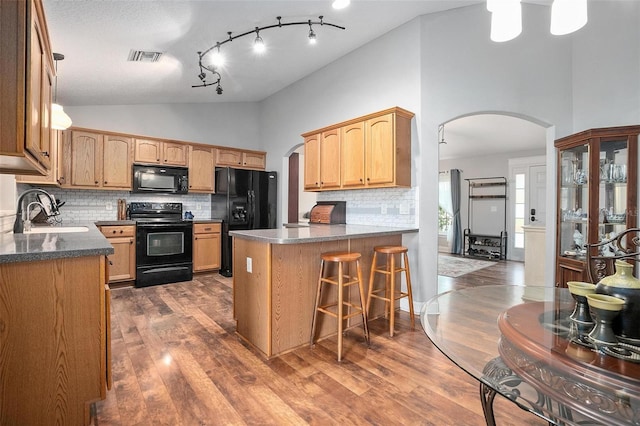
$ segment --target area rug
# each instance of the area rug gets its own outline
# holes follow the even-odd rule
[[[438,275],[440,275],[455,278],[490,266],[495,265],[495,262],[462,257],[449,256],[441,253],[438,256]]]

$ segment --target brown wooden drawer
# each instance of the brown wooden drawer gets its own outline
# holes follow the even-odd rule
[[[103,234],[108,238],[111,237],[135,237],[135,225],[110,225],[108,226],[101,226],[100,229]]]
[[[221,231],[221,224],[219,223],[194,223],[193,228],[193,234],[214,233],[220,233]]]

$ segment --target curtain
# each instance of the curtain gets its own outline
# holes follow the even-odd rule
[[[463,249],[462,238],[462,233],[460,211],[461,178],[460,177],[461,171],[458,169],[451,169],[450,173],[451,185],[451,203],[453,214],[453,227],[452,248],[451,252],[455,254],[462,254]]]

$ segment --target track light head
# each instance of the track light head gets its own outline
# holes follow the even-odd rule
[[[206,78],[206,74],[203,72],[201,72],[198,76],[201,81],[204,81]]]
[[[218,85],[216,89],[216,93],[219,95],[221,95],[223,92],[223,90],[219,84]]]
[[[309,35],[308,33],[309,44],[315,45],[317,42],[316,35],[314,31],[313,30],[311,20],[309,20]]]
[[[256,37],[254,41],[253,47],[255,52],[258,53],[263,53],[266,49],[266,47],[263,40],[260,36],[258,27],[256,27]]]

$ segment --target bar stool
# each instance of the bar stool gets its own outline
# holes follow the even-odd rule
[[[362,255],[359,253],[337,252],[321,253],[321,265],[316,294],[311,330],[310,345],[313,346],[317,322],[318,313],[323,313],[338,319],[338,324],[337,328],[338,338],[338,361],[341,361],[342,354],[343,324],[344,320],[358,315],[362,316],[365,340],[369,345],[369,333],[366,314],[364,307],[365,296],[359,259]],[[337,300],[331,303],[324,305],[320,305],[324,284],[329,284],[337,286]],[[360,304],[359,306],[345,299],[344,294],[344,289],[356,284],[358,284]],[[337,276],[333,276],[325,277],[327,262],[332,262],[337,263],[338,269]],[[345,274],[344,265],[355,264],[357,276]],[[343,313],[345,305],[347,308],[347,314]]]
[[[385,319],[388,315],[390,319],[390,328],[389,335],[393,338],[394,332],[395,301],[404,297],[408,298],[410,314],[411,328],[415,330],[415,324],[410,274],[409,262],[407,253],[408,249],[402,246],[375,246],[369,282],[369,289],[366,307],[367,313],[369,315],[372,297],[385,301]],[[405,272],[407,287],[407,292],[402,292],[399,284],[396,290],[396,274],[400,272]],[[375,273],[385,274],[385,288],[374,289],[374,283]],[[386,255],[386,262],[384,266],[379,266],[377,263],[378,254]],[[403,255],[404,263],[399,259],[399,266],[396,266],[396,255]],[[379,295],[379,293],[384,292],[384,296]]]

